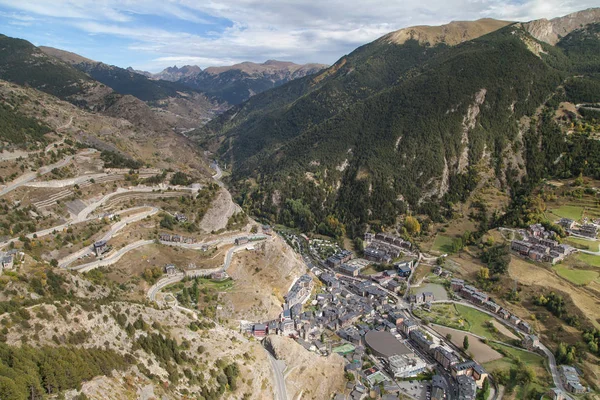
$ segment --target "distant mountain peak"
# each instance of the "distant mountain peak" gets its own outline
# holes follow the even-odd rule
[[[297,64],[293,62],[269,59],[263,63],[257,63],[249,61],[245,61],[240,63],[229,66],[208,67],[204,71],[211,74],[219,74],[231,70],[238,70],[251,75],[253,74],[272,73],[279,73],[283,72],[292,73],[308,68],[312,70],[315,69],[322,69],[327,67],[327,65],[321,64]]]
[[[164,70],[159,73],[150,76],[154,79],[160,79],[174,82],[187,77],[194,76],[198,74],[202,71],[201,68],[195,65],[185,65],[179,68],[176,64],[175,66],[165,68]]]
[[[149,78],[152,77],[153,74],[150,72],[141,70],[137,70],[130,66],[125,69],[130,72],[139,74],[145,76]]]
[[[433,46],[437,44],[442,43],[452,46],[474,39],[497,30],[514,22],[493,19],[489,18],[485,18],[474,21],[453,21],[447,24],[438,26],[416,26],[404,28],[386,35],[379,39],[381,41],[396,44],[403,44],[409,40],[416,40],[423,45]]]

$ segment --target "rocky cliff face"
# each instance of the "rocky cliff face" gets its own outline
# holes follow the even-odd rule
[[[588,24],[600,22],[600,8],[591,8],[589,9],[577,12],[561,17],[556,18],[549,20],[545,19],[541,19],[522,24],[525,30],[527,30],[532,36],[541,41],[554,45],[563,37],[575,30],[580,28]]]

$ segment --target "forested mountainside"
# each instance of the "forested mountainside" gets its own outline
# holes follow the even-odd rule
[[[306,77],[256,96],[214,120],[195,134],[203,145],[217,150],[224,161],[232,164],[231,184],[236,188],[239,201],[259,216],[293,225],[301,222],[308,231],[316,229],[315,222],[332,214],[347,226],[351,234],[359,235],[368,223],[393,224],[397,215],[408,209],[429,214],[436,219],[443,218],[444,208],[436,207],[465,199],[481,177],[481,171],[490,167],[499,184],[509,189],[527,173],[535,176],[531,162],[534,156],[552,160],[551,154],[560,154],[572,139],[560,135],[561,141],[540,152],[531,139],[549,129],[537,113],[546,102],[555,100],[559,92],[571,97],[577,91],[580,101],[593,102],[594,98],[581,91],[595,81],[598,63],[593,51],[598,42],[597,24],[587,25],[566,35],[554,46],[536,39],[520,24],[514,24],[454,46],[408,39],[399,44],[383,38],[358,49],[318,75]],[[371,221],[370,214],[379,216],[381,220]],[[584,72],[590,76],[576,78]]]
[[[169,97],[182,97],[186,96],[186,92],[193,92],[192,90],[178,83],[164,80],[152,80],[141,74],[122,68],[91,60],[81,57],[76,54],[53,48],[41,46],[40,49],[49,56],[57,58],[73,66],[77,69],[87,74],[93,79],[110,87],[118,93],[132,95],[143,101],[154,101]]]

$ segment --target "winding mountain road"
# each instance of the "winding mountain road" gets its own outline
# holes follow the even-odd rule
[[[268,356],[271,367],[273,371],[273,375],[275,383],[274,390],[275,400],[287,400],[287,390],[286,390],[284,373],[283,373],[286,367],[284,362],[276,359],[267,349],[263,347]]]
[[[8,183],[5,187],[0,190],[0,197],[18,188],[27,184],[35,179],[39,176],[44,175],[50,172],[56,168],[61,168],[69,164],[76,156],[83,155],[92,154],[97,150],[91,149],[87,149],[77,154],[68,156],[63,159],[62,160],[50,165],[42,167],[37,171],[33,172],[33,171],[22,175],[13,181]]]
[[[117,262],[126,254],[130,251],[134,250],[141,247],[154,243],[154,240],[139,240],[128,245],[118,250],[114,253],[103,259],[93,261],[89,263],[74,267],[68,269],[75,270],[79,272],[87,272],[94,269],[105,266],[111,265]]]
[[[108,241],[118,232],[129,224],[142,220],[159,212],[159,209],[155,207],[151,207],[149,210],[127,217],[117,222],[110,227],[109,231],[104,234],[99,240]],[[63,268],[67,267],[73,262],[87,254],[92,252],[91,247],[86,247],[60,260],[58,265]]]

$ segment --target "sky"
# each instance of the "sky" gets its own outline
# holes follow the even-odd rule
[[[0,0],[0,33],[28,40],[34,44],[54,47],[74,52],[88,58],[114,65],[156,72],[168,66],[192,64],[202,67],[228,65],[244,61],[262,62],[271,59],[301,63],[313,62],[331,64],[361,45],[372,41],[389,32],[413,25],[439,25],[455,20],[473,20],[487,17],[516,21],[527,21],[540,18],[551,18],[592,7],[600,7],[600,0],[323,0],[54,0]]]

